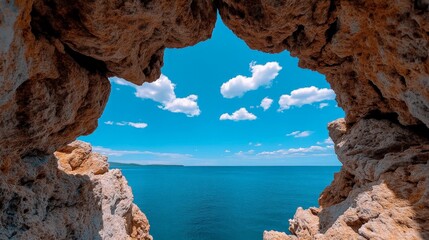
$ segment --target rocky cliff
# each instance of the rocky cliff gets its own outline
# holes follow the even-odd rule
[[[40,238],[104,238],[108,239],[149,238],[147,220],[132,202],[132,195],[119,171],[108,171],[103,157],[91,152],[89,146],[78,142],[67,145],[81,135],[92,133],[109,97],[110,87],[107,77],[116,75],[137,84],[155,80],[160,74],[164,49],[189,46],[209,38],[215,23],[217,10],[227,26],[252,48],[268,52],[289,51],[300,59],[300,66],[324,73],[336,94],[338,103],[346,112],[346,119],[331,123],[329,127],[336,151],[343,166],[333,182],[320,196],[320,208],[299,209],[290,224],[291,236],[282,233],[266,232],[265,239],[423,239],[429,237],[427,180],[429,109],[429,0],[368,1],[324,0],[292,1],[246,0],[182,0],[172,1],[94,0],[90,1],[38,0],[0,0],[0,185],[1,233],[3,238],[26,238],[33,235]]]
[[[245,1],[223,0],[218,2],[220,14],[225,24],[229,27],[252,48],[270,52],[279,52],[286,49],[299,58],[301,67],[312,69],[324,74],[337,96],[337,103],[346,111],[346,119],[333,122],[329,126],[330,134],[335,144],[335,150],[343,166],[333,182],[322,194],[319,200],[320,207],[307,210],[298,209],[293,220],[290,220],[290,230],[293,236],[272,232],[265,232],[264,239],[429,239],[428,159],[429,117],[429,0],[369,1],[317,0],[301,1]]]
[[[216,11],[211,1],[115,1],[11,0],[0,0],[0,200],[0,239],[149,239],[147,219],[133,203],[131,191],[119,170],[108,171],[105,157],[91,152],[90,146],[77,142],[67,145],[79,136],[91,133],[97,126],[97,121],[105,107],[110,91],[109,76],[120,76],[138,84],[158,79],[163,61],[163,52],[166,47],[182,47],[192,45],[210,37],[216,18]]]
[[[54,155],[36,156],[26,156],[21,159],[12,159],[7,162],[3,159],[0,180],[0,210],[1,214],[0,239],[141,239],[150,240],[148,220],[133,202],[133,196],[130,188],[119,170],[108,170],[107,158],[97,153],[93,153],[90,145],[82,142],[76,141],[59,149]]]

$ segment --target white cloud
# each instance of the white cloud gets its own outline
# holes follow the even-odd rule
[[[234,154],[237,156],[241,156],[252,155],[256,152],[253,150],[249,150],[247,151],[240,151]]]
[[[139,129],[145,128],[149,125],[145,123],[131,122],[127,122],[128,125],[135,128],[141,128]]]
[[[232,152],[231,151],[227,149],[223,152],[228,153]]]
[[[267,151],[257,152],[253,150],[236,152],[234,155],[237,157],[256,160],[261,159],[267,159],[281,158],[294,157],[317,156],[328,156],[333,155],[333,148],[332,144],[327,146],[316,146],[304,147],[284,149],[280,149],[272,151]]]
[[[333,145],[334,143],[330,137],[329,137],[322,142],[317,142],[318,145]]]
[[[165,75],[161,75],[160,78],[155,81],[151,83],[145,83],[141,86],[137,86],[135,95],[140,98],[145,99],[150,99],[157,102],[164,104],[166,104],[171,101],[173,101],[176,97],[174,90],[175,86]]]
[[[224,98],[229,98],[240,97],[244,95],[247,91],[255,90],[262,86],[270,86],[273,80],[277,76],[279,72],[282,68],[278,62],[268,62],[264,65],[258,65],[254,62],[250,62],[249,66],[253,76],[249,77],[239,75],[222,84],[220,91]]]
[[[167,76],[161,74],[159,79],[151,83],[144,83],[142,86],[138,86],[116,77],[110,78],[111,82],[121,85],[134,87],[136,89],[135,96],[142,99],[150,99],[161,104],[160,109],[167,110],[171,112],[178,113],[183,113],[190,117],[198,116],[201,112],[197,102],[198,96],[193,94],[183,98],[177,98],[175,91],[175,84],[173,84]]]
[[[116,77],[112,77],[108,79],[112,82],[113,82],[118,85],[127,86],[137,86],[123,79]]]
[[[334,144],[333,140],[329,137],[323,141],[325,142],[323,143],[328,144]]]
[[[320,103],[319,106],[320,109],[322,109],[329,106],[329,104],[327,103]]]
[[[329,146],[325,147],[319,146],[311,146],[309,147],[304,148],[302,147],[298,148],[282,149],[274,151],[266,151],[259,153],[258,154],[258,155],[263,156],[267,156],[280,157],[290,155],[305,155],[310,153],[311,154],[319,154],[326,151],[331,148]]]
[[[313,133],[310,131],[295,131],[293,132],[292,132],[288,134],[285,135],[288,136],[292,136],[296,138],[301,138],[310,136]]]
[[[189,154],[169,153],[156,152],[146,151],[126,150],[115,150],[108,148],[107,148],[100,146],[93,146],[92,149],[93,151],[104,155],[110,156],[114,156],[135,155],[147,155],[159,157],[170,158],[176,159],[181,158],[189,158],[193,156]]]
[[[273,101],[274,100],[267,97],[266,97],[261,101],[260,105],[264,110],[265,111],[269,109],[270,108]]]
[[[335,94],[333,90],[325,88],[319,89],[316,87],[312,86],[304,88],[297,89],[292,91],[290,95],[285,94],[280,97],[279,102],[280,107],[279,111],[287,110],[292,106],[300,107],[307,104],[310,104],[327,100],[335,100]]]
[[[107,124],[105,125],[109,125],[126,126],[130,126],[136,128],[142,129],[147,127],[148,125],[147,123],[139,122],[128,122],[124,121],[120,122],[107,121],[103,123]]]
[[[254,120],[258,118],[254,115],[255,114],[250,113],[244,108],[240,108],[240,109],[236,111],[231,115],[227,113],[222,114],[219,119],[222,120],[231,120],[235,121],[250,120]]]
[[[198,106],[197,102],[198,96],[196,95],[189,95],[188,97],[184,98],[176,98],[171,101],[167,102],[164,107],[161,107],[162,109],[172,111],[170,112],[179,113],[185,113],[188,117],[199,116],[201,112]]]

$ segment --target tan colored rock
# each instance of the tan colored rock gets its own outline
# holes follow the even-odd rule
[[[251,48],[269,52],[278,52],[288,49],[293,56],[299,57],[301,67],[313,69],[325,75],[336,93],[339,105],[345,110],[347,122],[351,124],[364,117],[373,117],[384,113],[397,119],[404,125],[413,125],[423,123],[429,127],[429,34],[429,13],[427,0],[412,1],[408,0],[388,1],[381,0],[365,1],[327,0],[291,1],[249,1],[219,0],[218,6],[223,21],[236,35],[244,40]]]
[[[298,209],[290,225],[290,231],[300,239],[427,239],[429,235],[429,203],[428,199],[429,187],[429,139],[399,125],[386,120],[379,120],[370,119],[361,120],[339,138],[331,136],[335,143],[335,148],[340,160],[343,164],[341,171],[337,173],[334,180],[322,194],[319,200],[320,208],[306,210]],[[334,125],[341,130],[346,127],[344,121],[340,120],[330,124],[330,133],[335,133]]]
[[[284,233],[273,231],[264,231],[263,236],[263,240],[293,240],[298,238],[291,236],[289,236]]]
[[[33,1],[1,1],[0,6],[0,148],[0,158],[10,157],[16,160],[23,156],[39,156],[52,153],[59,147],[74,140],[78,136],[91,133],[97,126],[97,120],[100,116],[105,106],[110,90],[110,85],[104,73],[78,62],[74,58],[57,47],[60,43],[54,44],[54,40],[42,35],[34,35],[32,26],[33,20],[31,16]]]
[[[107,162],[107,157],[97,153],[93,153],[91,145],[87,143],[79,141],[76,141],[62,147],[55,152],[55,155],[58,160],[59,165],[59,169],[69,174],[92,174],[96,175],[103,174],[107,172],[109,166]]]
[[[64,1],[32,0],[28,1],[17,0],[0,2],[0,137],[1,156],[16,154],[16,157],[30,155],[51,154],[58,148],[74,140],[79,136],[91,133],[97,126],[97,121],[105,107],[110,90],[110,85],[106,77],[116,75],[139,84],[157,79],[163,64],[163,52],[166,47],[176,48],[190,46],[210,37],[216,20],[216,10],[211,0],[195,1],[189,0],[173,1],[108,1],[104,0],[90,1]]]
[[[143,1],[127,0],[121,1],[99,0],[92,1],[80,0],[72,1],[61,0],[53,2],[46,0],[35,1],[33,9],[33,18],[37,19],[33,25],[41,34],[58,39],[65,46],[65,51],[71,55],[83,55],[104,69],[109,76],[116,75],[137,84],[141,84],[147,81],[154,81],[159,77],[161,68],[163,64],[163,54],[165,48],[180,48],[192,45],[210,38],[216,19],[216,10],[211,0]]]
[[[336,151],[343,165],[333,182],[320,196],[320,209],[298,210],[291,224],[292,237],[270,231],[263,234],[266,239],[429,239],[428,153],[429,99],[429,0],[365,1],[328,0],[292,1],[181,0],[175,1],[137,1],[95,0],[91,1],[7,0],[0,3],[0,239],[150,239],[148,221],[132,202],[131,191],[119,170],[109,171],[105,157],[92,152],[90,146],[81,142],[70,143],[78,137],[93,132],[106,103],[111,87],[106,77],[116,75],[138,84],[156,79],[160,74],[164,49],[189,46],[210,37],[215,22],[217,6],[224,22],[252,48],[270,52],[290,51],[292,55],[300,58],[300,66],[324,73],[336,93],[338,103],[346,111],[346,119],[329,124],[330,134],[336,145]]]
[[[0,239],[143,239],[152,239],[149,233],[149,224],[143,213],[132,203],[133,196],[127,182],[119,170],[108,170],[101,166],[107,166],[105,157],[98,158],[98,154],[92,153],[90,145],[82,142],[75,142],[63,148],[65,152],[56,152],[56,157],[51,156],[26,157],[21,160],[15,161],[8,170],[2,169],[0,176]],[[74,170],[70,170],[70,162],[75,162],[78,158],[82,158],[81,165]],[[98,161],[103,164],[93,164]]]
[[[75,142],[65,146],[81,135],[90,134],[97,126],[97,121],[105,107],[110,91],[108,76],[117,75],[138,84],[158,78],[163,61],[163,52],[166,47],[183,47],[193,45],[210,37],[216,18],[216,11],[211,0],[199,1],[186,0],[176,1],[83,1],[13,0],[0,2],[0,204],[0,239],[150,239],[148,222],[145,216],[132,202],[131,190],[119,170],[109,171],[106,157],[93,153],[89,145],[81,142]]]

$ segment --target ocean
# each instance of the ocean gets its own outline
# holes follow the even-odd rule
[[[193,167],[171,166],[139,166],[133,165],[111,164],[111,168],[120,168],[133,190],[135,202],[148,217],[151,227],[150,232],[156,240],[242,240],[262,239],[263,230],[274,230],[288,232],[288,219],[292,218],[296,210],[300,206],[306,208],[313,206],[318,206],[317,200],[321,192],[333,179],[334,173],[339,171],[340,167]]]

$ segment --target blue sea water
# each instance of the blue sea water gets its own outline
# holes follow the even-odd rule
[[[306,208],[317,205],[317,200],[321,192],[333,179],[333,174],[339,171],[340,167],[212,167],[148,166],[118,165],[112,164],[111,168],[120,168],[133,190],[135,202],[148,217],[151,227],[150,231],[155,240],[201,240],[241,240],[262,239],[262,234],[264,230],[288,231],[288,219],[292,218],[298,206]]]

